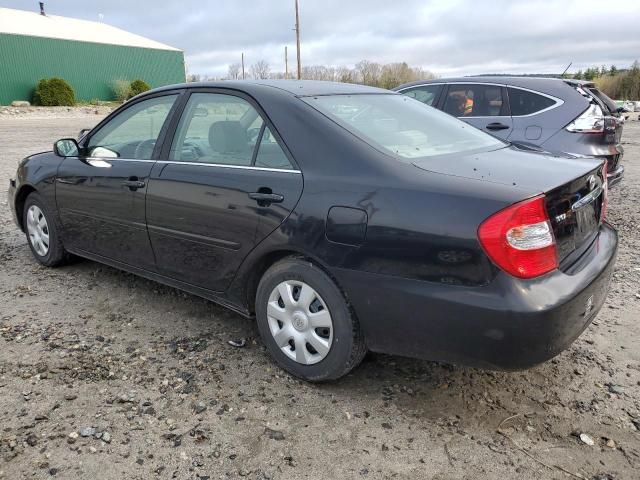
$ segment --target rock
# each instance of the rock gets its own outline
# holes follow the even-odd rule
[[[581,433],[579,436],[580,440],[584,443],[589,446],[594,446],[595,444],[594,440],[588,435],[584,433]]]
[[[207,408],[206,404],[202,402],[199,402],[195,404],[194,403],[193,408],[195,414],[200,414],[207,410]]]
[[[26,438],[26,442],[29,446],[33,447],[37,445],[37,438],[35,435],[31,434]]]
[[[101,438],[102,441],[106,443],[110,443],[111,441],[111,436],[109,432],[103,432]]]
[[[392,429],[392,428],[391,424],[390,424],[386,422],[381,424],[382,428],[387,429]]]
[[[77,395],[73,394],[66,394],[65,396],[64,394],[64,399],[68,401],[72,401],[76,399],[77,399]]]
[[[623,387],[619,385],[611,384],[608,386],[609,392],[610,392],[617,395],[621,395],[624,394],[624,387]]]
[[[271,429],[267,427],[266,429],[265,427],[265,434],[271,439],[278,441],[284,440],[285,438],[284,434],[280,431]]]
[[[96,429],[92,427],[84,427],[80,429],[80,436],[85,437],[87,437],[94,436],[96,432]]]
[[[30,107],[31,105],[29,101],[17,100],[15,102],[14,100],[11,104],[12,107]]]
[[[610,439],[609,438],[606,442],[606,446],[610,448],[614,449],[616,448],[616,444],[614,440]]]
[[[240,339],[236,340],[229,340],[228,343],[230,345],[237,348],[241,348],[245,347],[246,343],[246,340],[244,339]]]

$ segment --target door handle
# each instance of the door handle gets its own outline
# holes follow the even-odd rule
[[[272,203],[281,203],[284,199],[284,195],[267,192],[258,192],[253,192],[248,194],[249,198],[256,200],[259,206],[267,206]]]
[[[487,129],[492,130],[502,130],[511,128],[509,126],[498,122],[494,122],[487,125],[486,126]]]
[[[129,188],[132,192],[140,188],[144,188],[145,186],[146,185],[144,181],[140,181],[137,177],[128,177],[130,178],[122,182],[122,185]]]

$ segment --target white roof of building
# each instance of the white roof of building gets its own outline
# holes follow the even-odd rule
[[[41,37],[116,45],[175,51],[180,51],[175,48],[120,29],[104,23],[59,16],[48,15],[44,16],[37,12],[26,11],[6,8],[0,8],[0,33]]]

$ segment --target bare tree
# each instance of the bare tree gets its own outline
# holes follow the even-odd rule
[[[250,68],[254,79],[269,79],[270,68],[269,64],[265,60],[261,60],[250,66]]]
[[[228,78],[231,80],[236,80],[240,77],[240,73],[241,67],[239,63],[233,63],[235,64],[230,64],[228,67]]]
[[[381,74],[382,68],[380,64],[366,60],[361,60],[355,67],[360,75],[361,84],[362,83],[366,85],[377,86],[379,81],[379,78]]]

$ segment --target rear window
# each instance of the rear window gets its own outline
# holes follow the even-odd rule
[[[511,116],[521,116],[534,114],[553,106],[556,102],[555,100],[549,97],[529,91],[516,88],[507,87],[511,112]]]
[[[360,94],[358,95],[338,95],[307,97],[305,101],[368,143],[401,159],[410,159],[440,155],[464,153],[473,151],[503,148],[506,144],[466,123],[404,95],[386,94]]]

